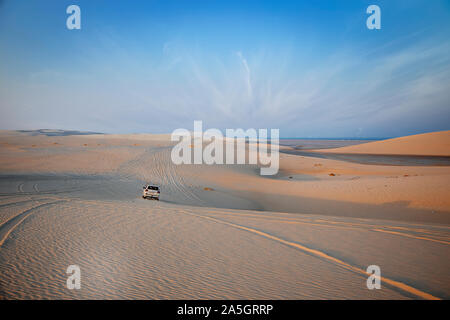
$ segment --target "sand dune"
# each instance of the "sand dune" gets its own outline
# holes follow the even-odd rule
[[[171,142],[164,136],[157,137],[109,135],[74,136],[48,136],[10,133],[0,135],[0,298],[13,299],[168,299],[224,298],[229,299],[417,299],[450,298],[450,199],[450,169],[446,167],[421,167],[364,165],[332,160],[281,154],[281,172],[275,177],[261,177],[256,166],[240,165],[207,166],[175,165],[170,160]],[[79,264],[82,274],[82,290],[68,290],[65,286],[67,265]],[[367,290],[365,269],[374,263],[382,269],[382,290]],[[161,202],[140,199],[141,186],[149,181],[162,186]]]
[[[373,142],[352,146],[330,149],[321,149],[320,152],[337,153],[352,153],[375,154],[409,155],[438,156],[450,156],[450,131],[443,131],[439,132],[435,132],[415,135],[391,139]]]

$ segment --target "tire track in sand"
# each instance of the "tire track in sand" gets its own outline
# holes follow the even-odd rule
[[[0,226],[0,247],[2,246],[7,239],[10,234],[29,216],[36,210],[43,207],[50,206],[57,203],[64,202],[66,201],[64,200],[60,200],[62,201],[56,201],[48,203],[41,204],[26,210],[20,213],[7,221],[1,225]]]
[[[388,230],[376,229],[372,229],[372,231],[388,233],[388,234],[392,234],[405,237],[411,238],[419,240],[423,240],[430,241],[443,244],[450,245],[450,242],[442,240],[436,239],[431,238],[427,237],[412,235],[400,232],[397,232]]]
[[[309,248],[298,243],[283,239],[262,231],[241,225],[229,222],[208,216],[198,215],[184,210],[183,213],[196,217],[201,218],[225,225],[252,233],[288,246],[294,248],[298,249],[303,252],[338,265],[343,268],[365,276],[366,277],[370,275],[365,270],[350,264],[344,261],[329,255],[327,253],[314,249]],[[411,294],[424,299],[431,300],[441,300],[441,299],[430,294],[410,286],[401,282],[384,277],[379,277],[382,282],[388,284],[393,287],[409,294]]]
[[[5,203],[0,204],[0,208],[8,207],[13,206],[19,206],[26,203],[38,201],[40,200],[28,199],[26,200],[13,202]],[[48,200],[46,199],[39,199],[42,200]]]
[[[439,237],[439,235],[432,232],[432,230],[415,229],[393,226],[382,226],[370,224],[365,225],[361,224],[337,222],[339,223],[319,219],[314,222],[302,220],[299,218],[296,219],[283,217],[273,217],[263,216],[260,214],[248,214],[227,212],[225,216],[230,216],[245,217],[249,219],[253,219],[280,223],[295,224],[299,224],[326,228],[354,230],[361,230],[379,232],[402,236],[419,240],[430,241],[443,244],[450,245],[450,242],[446,236],[444,239],[438,238],[440,239],[431,238],[431,236]],[[388,229],[399,229],[414,232],[420,232],[425,233],[425,236],[421,235],[415,235],[402,232],[393,231]],[[211,212],[210,214],[224,214],[221,212]]]
[[[128,163],[128,170],[135,172],[145,172],[144,178],[162,186],[164,188],[166,188],[171,191],[170,193],[176,195],[176,198],[180,198],[184,201],[190,201],[197,203],[204,204],[204,201],[195,194],[188,185],[183,177],[183,174],[179,174],[178,170],[180,169],[171,160],[171,153],[170,148],[165,148],[160,150],[148,150],[137,159],[132,162]],[[147,165],[151,162],[151,166]]]

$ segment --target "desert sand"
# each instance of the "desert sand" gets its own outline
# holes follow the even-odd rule
[[[403,166],[369,165],[280,153],[280,173],[275,176],[259,176],[257,165],[174,165],[169,157],[173,143],[168,135],[93,135],[49,136],[24,132],[2,131],[0,135],[0,297],[6,299],[402,299],[449,299],[450,293],[450,166]],[[395,139],[336,149],[330,152],[358,152],[379,154],[450,155],[449,131]],[[367,290],[365,269],[370,265],[379,265],[382,273],[382,290]],[[66,289],[66,268],[73,264],[81,266],[82,287],[79,291]],[[146,181],[161,185],[161,202],[141,199],[141,189]]]
[[[450,131],[441,131],[439,132],[434,132],[414,135],[379,141],[372,142],[359,145],[345,147],[332,149],[321,150],[321,152],[329,152],[352,153],[375,154],[411,155],[438,156],[450,156]]]

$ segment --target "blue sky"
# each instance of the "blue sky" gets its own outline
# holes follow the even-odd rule
[[[279,128],[281,137],[393,137],[424,132],[450,129],[450,1],[427,1],[343,1],[110,1],[88,0],[22,1],[0,0],[0,129],[29,129],[50,128],[98,131],[112,133],[149,132],[153,133],[170,132],[177,128],[192,129],[194,120],[203,120],[204,128]],[[75,3],[81,7],[81,30],[67,30],[66,25],[66,7]],[[366,26],[366,9],[371,3],[381,7],[381,30],[368,30]]]

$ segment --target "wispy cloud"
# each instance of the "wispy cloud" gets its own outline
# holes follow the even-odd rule
[[[415,130],[448,129],[450,90],[450,42],[429,40],[399,47],[393,42],[381,49],[368,52],[356,47],[347,47],[316,59],[310,56],[299,58],[292,48],[252,51],[245,55],[239,48],[220,55],[189,47],[176,41],[167,41],[162,44],[158,62],[134,55],[120,45],[120,40],[109,34],[101,34],[99,44],[94,50],[82,52],[88,70],[67,72],[47,67],[30,73],[27,81],[5,83],[0,90],[4,104],[9,103],[8,113],[0,122],[1,126],[8,127],[11,119],[33,119],[33,128],[55,121],[62,128],[88,129],[96,131],[137,132],[169,132],[178,127],[191,128],[193,120],[202,119],[206,126],[219,128],[234,127],[280,128],[282,136],[362,136],[401,135]],[[103,53],[112,49],[113,55],[105,58]],[[86,127],[80,128],[79,122]]]
[[[249,99],[252,99],[253,94],[252,93],[252,87],[251,80],[250,69],[248,65],[247,60],[245,59],[240,51],[239,50],[236,54],[240,59],[244,68],[245,72],[245,78],[247,86],[247,90]]]

